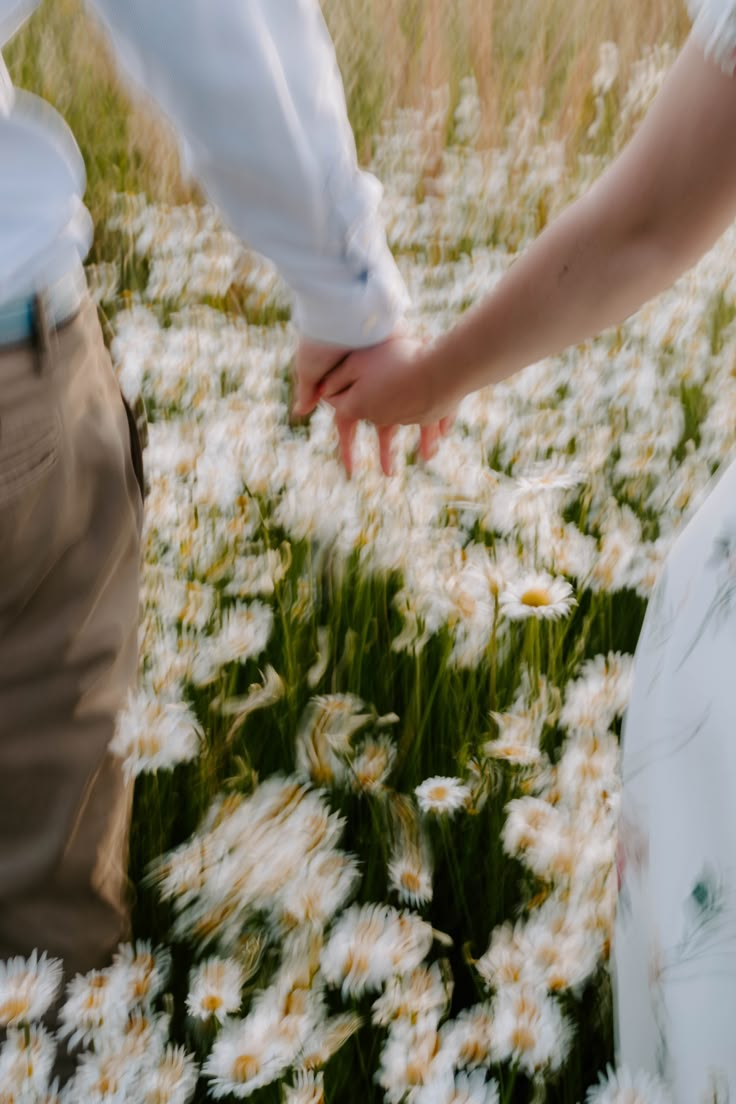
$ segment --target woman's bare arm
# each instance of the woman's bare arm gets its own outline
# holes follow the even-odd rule
[[[736,215],[736,79],[726,75],[691,36],[680,54],[642,125],[625,149],[587,193],[558,217],[510,268],[491,295],[472,311],[423,358],[422,369],[430,373],[434,395],[455,398],[504,378],[528,364],[589,337],[624,319],[688,268],[714,243]]]

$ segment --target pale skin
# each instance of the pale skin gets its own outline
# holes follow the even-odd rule
[[[669,285],[709,249],[736,216],[736,78],[727,76],[691,36],[679,55],[647,115],[629,144],[584,196],[564,211],[510,267],[491,294],[430,348],[407,344],[400,362],[373,365],[360,351],[330,373],[320,390],[342,420],[368,419],[378,426],[404,423],[436,424],[465,394],[506,378],[522,368],[595,335],[621,321]]]
[[[296,398],[291,412],[297,417],[307,415],[317,405],[319,388],[328,373],[338,365],[357,363],[366,371],[388,371],[397,369],[413,357],[418,345],[407,339],[402,326],[387,339],[375,345],[357,350],[320,343],[301,338],[295,360]],[[440,437],[448,432],[452,423],[452,416],[445,416],[435,422],[421,426],[419,450],[423,459],[428,460],[433,455]],[[352,447],[358,420],[337,414],[336,419],[341,460],[348,475],[352,474]],[[396,425],[383,425],[378,427],[379,460],[384,474],[392,475],[392,447]]]

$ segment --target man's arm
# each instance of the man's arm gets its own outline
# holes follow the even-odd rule
[[[39,6],[41,0],[5,0],[0,5],[0,45],[7,43],[19,29],[35,8]]]
[[[387,246],[377,208],[382,189],[373,177],[359,169],[334,50],[315,0],[88,0],[109,31],[124,68],[158,102],[183,140],[187,166],[234,231],[245,241],[274,262],[294,294],[296,323],[304,338],[350,349],[377,344],[393,333],[406,307],[407,294]]]

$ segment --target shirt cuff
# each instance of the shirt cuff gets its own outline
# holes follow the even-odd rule
[[[294,292],[294,321],[301,335],[315,342],[351,348],[367,347],[378,343],[389,337],[403,318],[409,306],[409,296],[389,249],[385,245],[377,254],[374,246],[371,259],[362,267],[347,259],[340,280],[331,279],[329,289],[316,283],[313,288],[302,288]]]
[[[706,56],[713,59],[727,75],[732,76],[736,68],[736,3],[732,0],[688,0],[688,8],[693,24],[693,34],[704,49]]]

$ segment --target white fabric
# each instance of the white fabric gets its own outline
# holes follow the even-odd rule
[[[0,48],[7,43],[41,0],[0,0]]]
[[[14,102],[14,98],[15,92],[8,72],[1,54],[0,55],[0,119],[4,118],[11,112]]]
[[[620,1061],[633,1069],[643,1069],[666,1080],[673,1104],[732,1104],[736,1099],[736,720],[734,709],[734,675],[736,671],[736,464],[732,462],[675,543],[649,605],[636,653],[634,685],[624,724],[622,769],[623,785],[619,848],[620,889],[614,950],[617,1031]]]
[[[389,335],[407,306],[406,291],[387,246],[377,209],[382,189],[373,176],[359,170],[336,59],[316,0],[89,0],[107,28],[124,69],[160,104],[181,136],[188,166],[233,229],[252,247],[271,258],[294,293],[296,323],[305,336],[340,345],[364,347]],[[79,154],[64,124],[48,107],[42,116],[37,102],[21,96],[9,108],[0,83],[0,300],[15,297],[47,281],[72,246],[84,257],[90,242],[89,220],[79,214],[85,184]],[[0,32],[15,28],[33,1],[0,0]]]
[[[618,1058],[622,1064],[663,1078],[672,1104],[727,1104],[736,1101],[736,751],[733,685],[736,668],[736,461],[720,474],[705,502],[683,530],[669,556],[648,608],[636,652],[634,686],[623,730],[622,792],[618,863],[620,883],[613,960]],[[694,35],[708,55],[730,76],[736,68],[736,0],[688,0]]]
[[[0,200],[0,302],[14,299],[55,282],[87,253],[92,237],[91,219],[82,202],[85,178],[83,161],[71,133],[59,115],[45,101],[18,90],[12,98],[9,112],[0,119]]]
[[[693,21],[693,33],[702,45],[707,55],[713,58],[728,75],[732,75],[736,67],[736,0],[687,0],[688,11]]]

